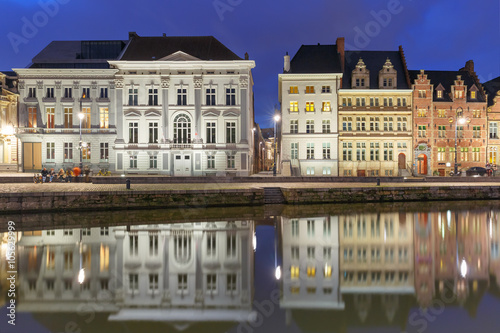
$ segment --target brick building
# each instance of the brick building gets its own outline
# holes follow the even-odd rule
[[[455,148],[458,152],[456,159],[458,166],[458,170],[465,170],[474,166],[484,166],[486,162],[487,132],[486,95],[474,70],[474,62],[470,59],[463,68],[458,71],[410,71],[413,91],[414,147],[414,174],[422,176],[429,175],[447,175],[454,170],[455,160]]]

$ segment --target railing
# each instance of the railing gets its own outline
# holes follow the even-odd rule
[[[18,127],[18,133],[21,134],[27,133],[48,134],[80,134],[80,128],[40,128]],[[114,128],[111,129],[107,128],[95,128],[89,129],[87,128],[83,129],[82,127],[82,134],[116,134],[116,129]]]
[[[414,176],[412,165],[409,163],[407,163],[407,170],[411,176]]]

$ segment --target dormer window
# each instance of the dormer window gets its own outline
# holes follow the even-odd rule
[[[476,99],[476,92],[475,91],[471,91],[470,94],[470,98],[472,99]]]
[[[352,72],[352,79],[351,88],[356,88],[365,87],[369,85],[369,71],[366,67],[365,63],[364,63],[362,58],[360,58],[357,63],[356,67]]]
[[[396,87],[397,87],[397,72],[394,68],[393,64],[389,58],[387,58],[384,64],[382,69],[379,72],[379,88],[386,89],[390,89]]]
[[[443,96],[441,89],[440,91],[437,91],[437,98],[441,99]]]
[[[459,99],[462,98],[463,98],[463,90],[456,90],[455,93],[455,98]]]

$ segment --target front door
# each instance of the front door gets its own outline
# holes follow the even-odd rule
[[[186,154],[177,154],[176,156],[175,154],[174,165],[174,175],[177,176],[191,176],[191,156]]]
[[[421,175],[427,175],[427,166],[428,168],[427,161],[427,156],[424,154],[420,154],[417,159],[418,161],[418,174]]]
[[[398,156],[398,169],[406,169],[406,157],[404,153],[400,153]]]
[[[42,143],[38,143],[24,142],[23,145],[23,163],[24,171],[40,171],[42,167]]]
[[[357,176],[360,177],[365,177],[366,172],[364,171],[366,170],[357,170]]]

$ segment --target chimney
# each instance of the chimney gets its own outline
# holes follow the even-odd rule
[[[289,72],[290,70],[290,55],[289,57],[288,52],[286,52],[286,55],[284,57],[284,72]]]
[[[249,56],[247,52],[246,52],[244,56],[245,61],[246,60],[249,60]]]
[[[162,37],[163,35],[163,37],[167,37],[166,34],[167,33],[163,33]]]
[[[135,37],[139,37],[137,33],[135,32],[129,32],[129,40]]]
[[[337,51],[339,55],[340,59],[340,63],[342,72],[344,72],[345,62],[345,41],[344,37],[338,37],[336,41]]]

